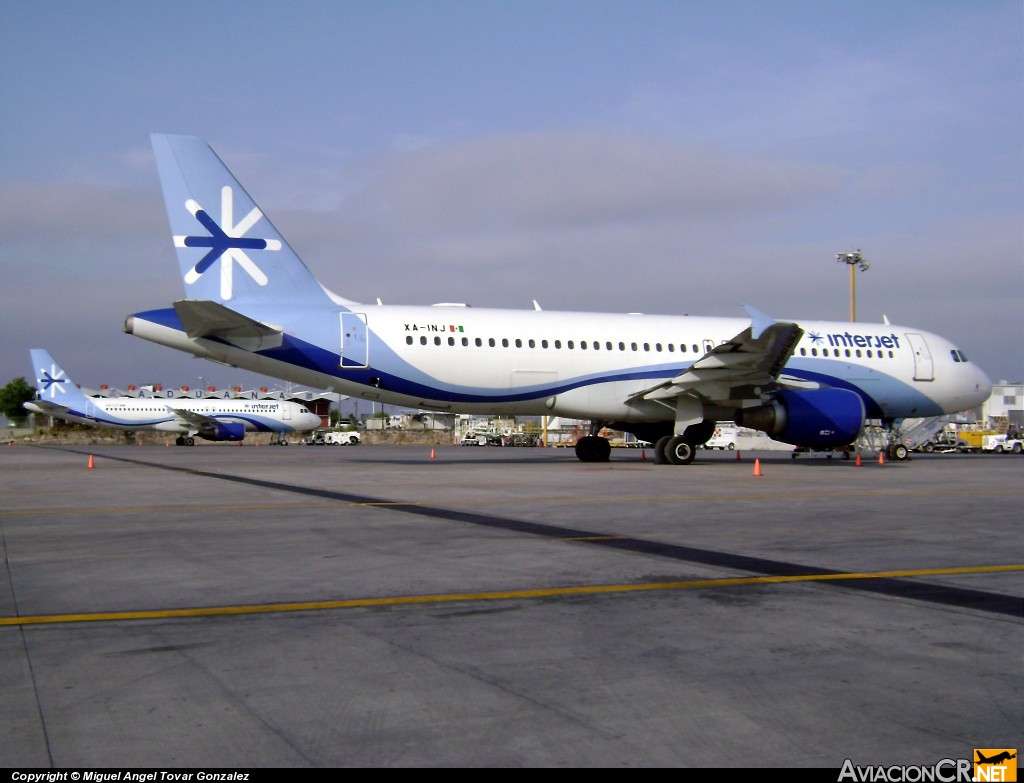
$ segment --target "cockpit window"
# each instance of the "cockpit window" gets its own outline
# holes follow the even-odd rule
[[[968,358],[963,352],[958,349],[954,349],[950,351],[954,362],[959,362],[964,363],[968,362]]]

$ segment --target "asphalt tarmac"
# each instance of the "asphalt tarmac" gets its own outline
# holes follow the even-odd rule
[[[551,766],[823,767],[934,764],[942,759],[971,758],[974,749],[1024,745],[1024,460],[1010,455],[931,455],[883,465],[783,454],[702,453],[691,467],[654,466],[649,451],[615,450],[610,464],[578,464],[570,450],[448,447],[241,447],[211,443],[200,447],[0,446],[0,684],[0,758],[6,767]]]

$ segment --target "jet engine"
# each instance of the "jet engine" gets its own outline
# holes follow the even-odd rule
[[[840,447],[853,443],[862,427],[865,419],[865,409],[862,398],[853,391],[842,389],[818,389],[814,390],[787,390],[779,392],[767,405],[737,410],[735,418],[736,423],[742,426],[764,431],[775,440],[799,446],[824,449]]]
[[[245,426],[241,423],[219,423],[216,424],[216,429],[211,432],[200,432],[199,436],[205,439],[213,441],[240,441],[244,438],[245,432]]]

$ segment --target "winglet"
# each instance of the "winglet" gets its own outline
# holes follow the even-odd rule
[[[741,305],[751,318],[752,339],[757,339],[771,326],[775,323],[775,319],[747,304]]]

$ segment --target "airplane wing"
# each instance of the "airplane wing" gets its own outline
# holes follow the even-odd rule
[[[217,430],[218,422],[215,418],[185,409],[175,408],[173,406],[167,405],[168,410],[181,419],[189,426],[201,432],[208,432]]]
[[[185,329],[186,333],[190,338],[207,337],[216,337],[246,350],[253,351],[279,347],[283,341],[283,331],[279,328],[252,319],[216,302],[205,300],[181,300],[174,303],[174,308]]]
[[[770,388],[778,385],[805,388],[807,383],[781,376],[781,372],[803,334],[803,330],[796,323],[776,321],[751,307],[743,305],[751,317],[751,325],[728,341],[714,348],[697,360],[678,376],[632,395],[630,399],[665,401],[690,393],[714,401],[728,401],[736,398],[738,390],[751,387]]]

